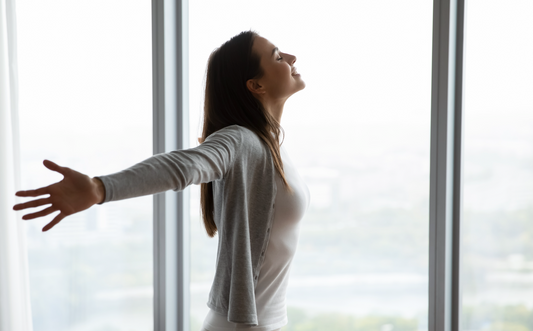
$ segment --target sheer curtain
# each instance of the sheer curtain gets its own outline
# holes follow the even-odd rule
[[[19,173],[17,99],[16,29],[15,0],[0,0],[0,318],[0,331],[32,331],[32,325],[29,289],[25,223],[11,208],[16,202],[14,194],[19,188]]]

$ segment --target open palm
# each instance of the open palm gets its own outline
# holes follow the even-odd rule
[[[62,180],[51,185],[33,190],[19,191],[15,195],[22,197],[36,197],[49,194],[49,197],[42,198],[15,205],[13,210],[19,210],[47,205],[52,205],[40,211],[24,215],[22,218],[28,220],[48,215],[56,211],[61,211],[54,219],[43,228],[43,232],[49,230],[67,216],[84,210],[103,200],[103,188],[97,179],[93,179],[86,175],[66,167],[62,167],[48,160],[44,160],[43,163],[48,169],[58,172],[64,176]]]

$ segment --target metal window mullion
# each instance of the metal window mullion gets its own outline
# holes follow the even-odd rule
[[[190,207],[190,190],[188,188],[178,193],[177,206],[178,210],[177,219],[177,233],[178,259],[177,264],[178,280],[177,284],[178,296],[178,310],[177,314],[179,331],[190,331]],[[179,22],[176,44],[178,45],[177,52],[176,61],[178,65],[178,86],[177,90],[178,108],[177,125],[178,129],[177,140],[177,148],[182,149],[189,148],[189,129],[188,78],[188,51],[188,0],[179,0],[176,6],[176,16]]]
[[[456,23],[455,64],[455,84],[454,89],[455,93],[454,144],[454,180],[453,207],[452,251],[452,282],[453,286],[452,293],[452,323],[454,331],[459,331],[461,327],[462,295],[460,274],[461,258],[461,226],[463,181],[463,158],[464,116],[464,61],[465,19],[466,17],[465,12],[466,0],[457,0],[456,17]]]
[[[187,88],[188,76],[188,40],[187,1],[152,0],[153,112],[153,153],[157,154],[189,147],[188,135],[188,92]],[[179,192],[170,191],[154,195],[153,208],[154,221],[153,225],[154,297],[154,331],[189,330],[189,188]]]
[[[164,149],[164,128],[163,130],[165,104],[164,81],[164,47],[163,6],[162,1],[156,0],[152,0],[152,55],[153,99],[153,153],[156,154]],[[164,300],[165,290],[164,284],[165,280],[164,272],[165,268],[164,257],[165,259],[165,241],[159,239],[164,235],[165,203],[164,194],[156,194],[153,199],[153,280],[154,286],[153,301],[154,331],[159,331],[164,329],[165,322],[165,304]]]
[[[430,178],[430,216],[429,249],[429,287],[428,330],[437,331],[458,331],[460,322],[460,281],[459,277],[460,257],[461,176],[462,128],[462,101],[464,13],[464,0],[434,0],[433,30],[432,90],[431,113],[431,155]]]

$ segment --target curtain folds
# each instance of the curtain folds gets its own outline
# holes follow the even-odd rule
[[[0,331],[32,331],[32,326],[26,242],[26,224],[17,213],[12,210],[12,206],[17,202],[14,194],[20,187],[20,171],[18,117],[17,69],[15,0],[0,0]]]

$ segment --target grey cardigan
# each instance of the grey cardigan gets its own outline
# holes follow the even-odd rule
[[[229,322],[258,325],[254,290],[270,237],[270,231],[274,216],[274,203],[277,190],[275,179],[275,169],[269,148],[253,131],[238,125],[231,125],[212,134],[198,147],[155,155],[125,170],[106,176],[99,176],[105,187],[106,196],[103,203],[162,192],[168,190],[180,191],[192,184],[213,182],[214,200],[214,219],[218,229],[219,238],[215,278],[211,288],[207,305],[215,311],[227,316]]]

